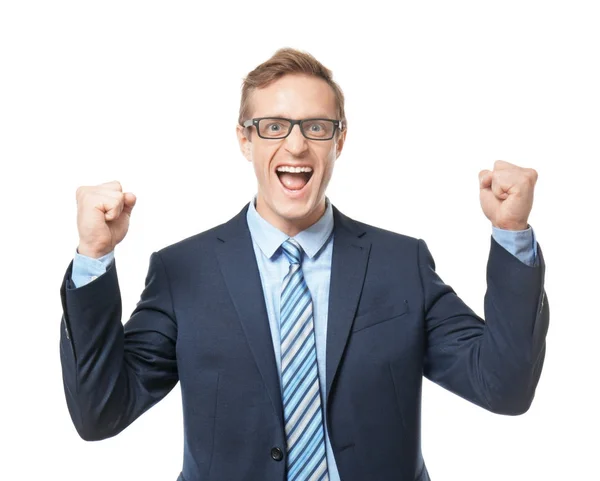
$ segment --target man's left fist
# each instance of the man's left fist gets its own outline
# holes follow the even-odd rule
[[[537,172],[533,169],[523,168],[504,161],[499,160],[494,163],[494,171],[483,170],[479,173],[480,189],[480,201],[484,213],[495,227],[508,230],[524,230],[528,228],[528,217],[533,206],[534,189],[538,176]]]

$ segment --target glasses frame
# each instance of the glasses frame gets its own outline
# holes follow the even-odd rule
[[[310,118],[298,120],[280,117],[262,117],[258,118],[254,118],[243,121],[242,126],[247,128],[253,126],[254,126],[259,137],[268,140],[281,140],[287,138],[291,133],[295,125],[298,125],[301,132],[304,137],[309,140],[326,141],[333,139],[337,130],[343,131],[344,126],[343,121],[325,118]],[[261,120],[268,120],[266,119],[279,120],[284,120],[290,122],[291,126],[288,132],[285,136],[277,137],[266,137],[261,134],[258,127]],[[313,138],[309,137],[304,133],[303,124],[304,122],[315,121],[319,121],[317,120],[333,122],[334,126],[331,137],[325,138]]]

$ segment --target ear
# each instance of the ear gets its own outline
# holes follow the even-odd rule
[[[344,128],[344,130],[340,132],[339,130],[338,133],[336,140],[335,139],[336,145],[336,160],[341,154],[345,142],[347,130],[347,128]]]
[[[252,143],[250,137],[251,133],[250,129],[244,127],[240,125],[236,125],[236,132],[240,149],[245,158],[250,162],[252,162],[252,149],[251,151]]]

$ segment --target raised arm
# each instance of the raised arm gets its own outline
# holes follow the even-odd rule
[[[87,440],[97,440],[115,435],[168,393],[178,381],[175,349],[177,329],[168,280],[159,253],[154,253],[151,257],[144,291],[131,317],[124,327],[121,322],[122,308],[115,261],[109,263],[105,273],[97,272],[97,276],[90,276],[77,287],[73,282],[73,262],[67,270],[60,289],[63,309],[61,324],[60,352],[66,398],[72,419],[80,436]],[[122,192],[120,184],[113,182],[99,186],[79,188],[77,192],[79,242],[78,253],[85,257],[79,260],[106,259],[127,233],[130,215],[135,203],[135,195]]]

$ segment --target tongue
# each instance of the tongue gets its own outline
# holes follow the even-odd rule
[[[287,188],[291,190],[299,190],[303,188],[307,184],[308,180],[306,173],[289,173],[285,172],[280,174],[279,173],[279,178],[283,185]]]

